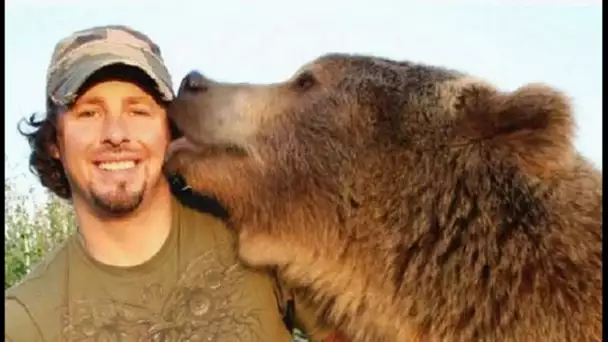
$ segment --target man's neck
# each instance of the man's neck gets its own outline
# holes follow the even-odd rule
[[[171,194],[168,186],[164,184],[147,198],[143,201],[138,209],[130,215],[117,218],[103,218],[95,214],[87,202],[74,200],[74,207],[78,224],[78,228],[84,247],[93,258],[104,264],[115,266],[126,267],[140,265],[154,256],[162,247],[170,232],[172,223]]]

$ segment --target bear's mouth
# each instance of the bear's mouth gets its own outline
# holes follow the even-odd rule
[[[235,144],[213,144],[191,140],[184,136],[182,136],[171,143],[168,150],[167,155],[170,156],[180,152],[187,152],[194,153],[200,156],[208,157],[222,155],[228,155],[236,157],[246,157],[250,153],[244,148]]]

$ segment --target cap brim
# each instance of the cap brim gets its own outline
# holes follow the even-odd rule
[[[170,76],[167,70],[158,60],[151,56],[146,56],[146,52],[138,50],[128,56],[122,53],[120,54],[109,52],[89,53],[85,56],[81,57],[71,65],[69,71],[65,72],[66,76],[51,94],[52,100],[58,104],[67,105],[74,101],[80,89],[90,76],[105,67],[116,64],[123,64],[136,67],[144,71],[155,83],[164,101],[171,101],[174,96]]]

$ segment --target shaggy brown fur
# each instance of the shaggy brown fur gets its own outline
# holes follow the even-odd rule
[[[289,281],[305,290],[328,320],[353,341],[446,341],[529,342],[600,341],[602,330],[602,174],[573,149],[573,115],[567,98],[544,85],[529,85],[508,93],[459,72],[436,67],[371,57],[330,54],[322,57],[304,67],[288,82],[268,85],[221,84],[192,73],[185,80],[170,113],[187,139],[176,144],[167,170],[182,173],[196,191],[213,195],[230,210],[232,223],[239,234],[240,255],[248,264],[278,266]]]

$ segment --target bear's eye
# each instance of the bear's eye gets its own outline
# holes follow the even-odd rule
[[[304,91],[308,90],[317,84],[317,80],[311,72],[302,72],[296,79],[294,83],[297,90]]]

